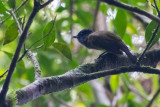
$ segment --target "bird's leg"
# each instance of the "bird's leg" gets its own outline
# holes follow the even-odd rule
[[[103,56],[109,52],[105,51],[103,53],[99,55],[97,59],[99,59]]]
[[[107,51],[103,52],[103,53],[99,55],[97,59],[95,59],[95,63],[96,62],[100,60],[106,59],[108,61],[114,61],[112,60],[117,61],[118,60],[117,57],[118,59],[117,55]]]

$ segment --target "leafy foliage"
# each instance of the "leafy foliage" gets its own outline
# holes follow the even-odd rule
[[[151,21],[153,22],[149,22],[151,23],[147,26],[145,34],[145,39],[147,43],[148,43],[152,36],[155,29],[157,25],[158,24],[154,21]],[[158,39],[159,41],[160,35],[160,31],[159,29],[151,45],[151,48],[156,42],[157,44]]]
[[[118,75],[114,75],[112,76],[111,76],[110,80],[111,84],[111,88],[114,93],[116,92],[118,87],[119,87],[119,76]]]
[[[75,40],[73,40],[71,36],[76,35],[81,29],[88,28],[92,28],[97,1],[95,0],[74,0],[73,7],[71,3],[72,0],[54,0],[52,4],[47,7],[39,12],[33,21],[31,28],[29,30],[27,39],[25,42],[25,48],[32,46],[31,50],[37,54],[37,58],[39,62],[42,72],[42,76],[50,76],[59,75],[64,73],[71,69],[73,69],[82,64],[92,62],[99,54],[97,51],[89,50],[82,46]],[[57,107],[64,105],[61,101],[65,102],[67,104],[73,103],[71,104],[75,107],[109,107],[110,105],[99,104],[97,95],[100,93],[106,95],[111,103],[115,102],[115,106],[141,107],[146,106],[150,99],[153,94],[157,91],[159,83],[158,81],[159,79],[157,75],[150,75],[144,74],[135,73],[131,74],[127,74],[117,75],[110,76],[108,80],[103,78],[97,80],[102,84],[105,84],[104,87],[105,92],[100,91],[95,91],[91,83],[86,83],[77,87],[67,90],[61,92],[53,93],[54,97],[50,95],[44,96],[37,99],[22,106],[23,107],[32,107],[36,106],[41,107],[48,106],[51,104]],[[120,9],[101,2],[98,11],[102,13],[105,17],[104,23],[108,26],[105,29],[115,33],[128,45],[133,52],[139,52],[144,49],[143,40],[145,39],[147,44],[150,39],[157,24],[155,21],[151,21],[145,30],[142,22],[136,18],[136,16],[125,10]],[[9,12],[11,9],[15,10],[23,4],[24,0],[0,0],[0,45],[3,44],[0,49],[0,74],[2,75],[8,68],[15,51],[15,47],[17,46],[17,41],[19,33],[18,28],[15,22]],[[21,61],[17,63],[16,70],[13,75],[12,81],[10,87],[11,90],[15,90],[23,87],[33,82],[34,80],[34,66],[28,58],[24,57]],[[151,4],[153,4],[153,0],[119,0],[119,1],[142,9],[148,12],[153,12],[153,14],[157,15],[156,9],[153,8]],[[22,17],[25,21],[20,21],[21,26],[25,25],[28,18],[33,8],[33,0],[28,0],[15,14],[19,21]],[[153,42],[151,47],[157,43],[159,39],[160,35],[159,29],[158,32]],[[159,105],[159,97],[154,101],[155,105]],[[4,78],[0,80],[0,86],[3,86],[5,75]],[[98,18],[98,22],[103,21],[102,16]],[[157,0],[158,9],[160,6],[160,2]],[[56,21],[55,23],[54,17],[56,13],[57,17]],[[148,80],[147,85],[143,83]],[[44,38],[39,41],[38,40],[41,38]],[[72,10],[72,16],[70,15]],[[32,45],[37,41],[35,45]],[[141,100],[137,101],[137,98]],[[146,23],[145,19],[142,18]],[[23,53],[22,49],[21,56]]]
[[[5,33],[4,44],[3,45],[7,44],[11,42],[16,39],[19,33],[18,32],[18,28],[16,24],[14,23],[12,24],[8,27],[8,28]]]
[[[115,27],[116,30],[120,37],[122,38],[125,33],[127,24],[127,20],[126,15],[124,11],[120,9],[118,9],[116,17],[114,21]]]
[[[54,48],[55,48],[59,51],[66,57],[71,60],[72,58],[71,52],[68,46],[62,43],[55,43],[53,44]]]
[[[16,0],[8,0],[8,4],[10,8],[15,9],[16,4]]]
[[[43,38],[44,42],[44,45],[46,48],[52,45],[55,39],[56,31],[54,27],[54,25],[55,21],[53,20],[54,21],[50,21],[46,26],[43,31],[43,36],[44,40]]]

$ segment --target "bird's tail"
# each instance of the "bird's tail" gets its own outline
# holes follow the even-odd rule
[[[137,61],[137,57],[132,55],[132,54],[126,45],[124,43],[123,48],[123,50],[126,54],[133,64],[135,64]]]
[[[132,54],[129,50],[129,49],[126,51],[125,52],[128,57],[132,62],[134,65],[137,61],[137,57],[132,55]]]

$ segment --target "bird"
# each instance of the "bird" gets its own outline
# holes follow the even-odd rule
[[[87,48],[90,49],[103,50],[110,53],[117,55],[122,55],[124,51],[125,53],[131,61],[132,63],[136,63],[137,62],[137,58],[134,56],[132,54],[129,49],[125,44],[120,37],[113,33],[109,31],[93,31],[89,29],[85,29],[81,30],[76,36],[73,36],[73,38],[77,38],[79,42]]]

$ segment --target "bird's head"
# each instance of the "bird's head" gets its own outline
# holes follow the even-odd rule
[[[86,40],[89,34],[91,34],[93,31],[89,29],[85,29],[81,30],[76,36],[73,36],[73,38],[77,38],[80,43],[84,44],[84,43]]]

